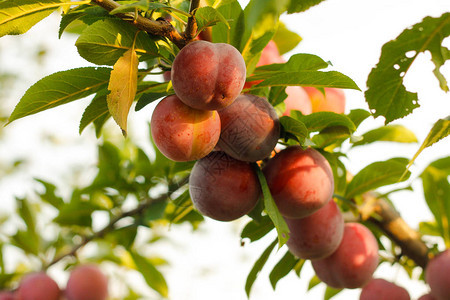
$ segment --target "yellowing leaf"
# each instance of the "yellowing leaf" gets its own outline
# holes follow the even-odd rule
[[[110,113],[116,122],[120,127],[124,135],[126,135],[127,125],[127,119],[130,108],[136,94],[137,86],[138,56],[132,47],[124,53],[124,55],[117,60],[112,71],[108,88],[110,92],[107,97],[107,102]]]

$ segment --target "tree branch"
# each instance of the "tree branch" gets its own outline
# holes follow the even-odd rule
[[[168,21],[163,19],[154,20],[142,17],[141,15],[130,12],[131,13],[119,13],[115,15],[120,18],[132,24],[138,28],[149,33],[153,35],[162,36],[167,38],[173,42],[179,49],[183,48],[187,43],[187,42],[183,37]],[[121,6],[121,5],[113,0],[91,0],[95,3],[109,12]]]
[[[425,269],[429,259],[428,252],[429,250],[425,243],[422,241],[419,233],[411,228],[401,217],[397,211],[384,199],[376,198],[371,195],[367,197],[373,197],[374,204],[373,207],[373,211],[377,216],[370,216],[368,220],[369,221],[377,226],[393,241],[401,248],[403,253],[415,262],[416,264]]]
[[[115,230],[115,224],[124,218],[134,216],[140,214],[147,208],[151,205],[155,203],[165,201],[169,196],[165,194],[157,198],[147,198],[146,201],[141,202],[137,207],[131,210],[122,213],[110,220],[108,224],[100,230],[90,235],[83,238],[82,242],[76,245],[68,252],[56,257],[49,263],[43,268],[45,270],[62,260],[64,258],[70,256],[75,256],[78,250],[79,250],[90,242],[96,239],[101,238],[108,233]]]
[[[190,41],[196,35],[198,27],[197,24],[195,17],[195,10],[199,7],[200,3],[200,0],[191,0],[190,9],[190,11],[189,11],[191,15],[188,19],[188,20],[185,31],[183,35],[185,39],[185,40]]]

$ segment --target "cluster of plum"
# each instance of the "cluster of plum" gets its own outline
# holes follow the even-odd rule
[[[108,296],[108,282],[106,276],[101,272],[97,266],[89,264],[78,266],[72,270],[64,291],[61,290],[56,282],[48,275],[44,272],[37,272],[28,274],[23,277],[18,288],[14,291],[6,291],[0,292],[0,300],[59,300],[63,299],[68,300],[106,300]]]
[[[164,98],[155,108],[151,122],[152,137],[159,150],[167,157],[175,161],[196,161],[189,178],[189,192],[194,205],[199,212],[215,220],[228,221],[237,219],[250,212],[256,205],[261,195],[261,186],[253,162],[265,161],[262,171],[277,207],[289,227],[290,235],[287,245],[290,251],[297,257],[310,260],[318,277],[329,286],[336,288],[363,288],[360,299],[410,299],[407,290],[385,280],[371,278],[378,265],[378,242],[370,230],[360,223],[345,223],[339,208],[333,200],[334,182],[332,170],[328,162],[320,152],[312,148],[303,149],[299,146],[290,146],[271,156],[280,136],[280,123],[276,112],[266,99],[250,94],[241,94],[243,89],[248,89],[259,82],[245,82],[246,74],[245,62],[239,52],[229,44],[214,44],[207,41],[194,41],[183,48],[175,58],[170,75],[175,94]],[[283,115],[289,115],[291,110],[298,110],[305,114],[321,111],[345,112],[345,98],[340,89],[325,88],[325,95],[316,88],[293,86],[286,88],[285,110]],[[435,299],[450,299],[448,287],[439,283],[439,288],[433,287],[433,283],[441,280],[432,269],[440,268],[431,262],[427,272],[427,280],[435,294]],[[283,62],[275,44],[272,40],[263,51],[257,66]],[[441,254],[448,259],[450,255]]]

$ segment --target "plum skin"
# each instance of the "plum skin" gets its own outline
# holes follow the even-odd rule
[[[218,221],[231,221],[237,219],[250,212],[257,204],[261,191],[260,185],[255,171],[249,163],[237,160],[220,151],[215,151],[196,162],[191,172],[189,179],[189,191],[195,208],[202,214]]]
[[[16,300],[33,300],[38,299],[55,300],[59,300],[61,292],[56,282],[49,276],[43,272],[38,272],[27,274],[21,281],[19,287],[16,292]]]
[[[289,228],[290,232],[289,240],[287,241],[287,245],[292,254],[303,259],[322,259],[332,254],[338,247],[343,237],[344,227],[344,222],[343,217],[338,207],[335,202],[331,200],[324,206],[312,214],[304,218],[298,219],[292,219],[284,218]]]
[[[281,215],[287,218],[302,218],[310,215],[328,203],[333,196],[334,186],[334,180],[331,167],[326,159],[317,150],[310,148],[304,150],[299,146],[290,146],[277,154],[269,160],[263,170],[265,176],[272,195],[279,210]]]
[[[370,281],[379,261],[378,254],[378,245],[377,241],[370,230],[363,225],[358,223],[345,223],[344,235],[340,245],[334,253],[324,259],[312,261],[312,265],[317,276],[330,287],[337,288],[349,288],[349,289],[362,287]]]
[[[254,95],[247,94],[239,96],[230,106],[218,111],[221,121],[221,131],[220,138],[218,142],[220,149],[236,159],[251,162],[255,162],[263,159],[269,156],[277,143],[280,135],[281,126],[275,110],[266,99]]]
[[[220,119],[216,111],[203,111],[194,109],[186,105],[174,94],[165,98],[156,106],[151,119],[151,132],[153,140],[160,151],[168,158],[175,161],[190,161],[199,159],[205,156],[213,150],[219,139],[220,135]]]
[[[282,116],[290,116],[291,110],[296,110],[300,111],[303,115],[307,115],[312,113],[312,107],[310,99],[308,95],[302,87],[298,86],[288,86],[285,91],[287,95],[287,97],[284,101],[286,107],[284,112]]]
[[[97,266],[88,264],[86,265],[81,265],[72,270],[66,287],[65,294],[68,300],[106,300],[108,296],[108,281],[106,277],[100,270]]]
[[[178,97],[187,105],[193,108],[204,110],[217,110],[225,107],[231,104],[241,92],[245,82],[246,74],[246,68],[244,59],[238,50],[229,44],[221,43],[212,43],[202,40],[191,42],[178,53],[173,62],[171,73],[171,78],[174,90]]]
[[[426,267],[425,272],[425,279],[430,287],[431,291],[431,295],[438,300],[446,300],[450,299],[450,278],[448,275],[450,268],[450,249],[447,249],[436,256],[429,261]]]
[[[398,300],[410,300],[410,296],[407,290],[404,288],[395,284],[384,279],[378,278],[374,278],[367,283],[362,289],[359,300],[389,300],[393,299]]]
[[[305,92],[309,95],[312,107],[312,112],[316,112],[327,111],[334,112],[340,114],[345,113],[345,107],[346,101],[344,92],[340,89],[336,88],[324,88],[325,95],[320,91],[313,87],[304,87]]]

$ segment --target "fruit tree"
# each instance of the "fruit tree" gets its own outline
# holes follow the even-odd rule
[[[15,55],[6,42],[23,41],[22,50],[39,54],[19,73],[0,69],[0,100],[12,85],[23,95],[13,97],[12,109],[0,107],[0,147],[5,146],[4,156],[0,155],[0,190],[15,182],[27,182],[30,188],[16,189],[5,197],[5,213],[0,215],[0,299],[40,300],[173,299],[194,295],[172,296],[180,282],[165,275],[172,269],[170,254],[185,243],[199,251],[194,258],[180,251],[177,256],[195,266],[207,260],[225,261],[242,284],[213,283],[238,292],[236,297],[262,299],[254,285],[264,282],[278,292],[287,285],[276,285],[293,278],[306,286],[296,298],[305,298],[321,286],[324,299],[408,299],[413,298],[450,300],[450,160],[447,137],[450,133],[449,100],[429,114],[434,119],[420,120],[420,105],[428,100],[410,86],[411,78],[431,78],[434,94],[448,97],[450,18],[448,2],[434,0],[438,13],[408,23],[378,50],[378,61],[362,61],[364,53],[354,53],[355,63],[371,69],[363,79],[357,74],[328,57],[301,48],[311,38],[292,20],[306,16],[314,9],[336,4],[331,0],[0,0],[0,64],[2,51]],[[49,178],[34,171],[43,151],[52,152],[59,146],[52,134],[65,129],[73,119],[63,117],[57,124],[51,119],[66,107],[80,119],[74,140],[76,168],[55,156],[44,167],[51,171],[53,163],[67,175]],[[34,42],[50,33],[39,26],[56,19],[52,33],[59,38],[51,47],[69,40],[71,46],[57,54],[65,57],[58,63]],[[225,244],[227,239],[213,227],[234,228],[233,238],[243,253],[256,244],[260,253],[246,255],[245,266],[234,261]],[[52,128],[49,136],[34,136],[48,148],[37,148],[17,131],[33,132],[41,126],[36,117]],[[430,217],[414,224],[404,218],[420,202]],[[8,135],[20,138],[27,149],[24,155],[8,146]],[[44,64],[53,69],[25,87],[16,86],[39,71]],[[403,124],[402,120],[420,121],[426,135],[420,136]],[[443,153],[418,169],[430,147]],[[200,245],[194,238],[209,230],[214,238]],[[401,272],[413,284],[406,287],[392,275]],[[86,150],[95,154],[95,168],[82,157]],[[328,24],[326,17],[307,21],[310,27]],[[183,280],[199,289],[203,285],[186,273]],[[210,289],[208,298],[231,299],[216,290]],[[373,20],[362,20],[354,16],[353,28],[357,22],[380,22],[377,9]],[[410,195],[407,204],[395,201],[398,194]],[[415,68],[419,62],[428,65],[426,72]],[[397,155],[396,145],[410,147]],[[189,231],[177,235],[177,231],[187,227]]]

